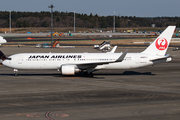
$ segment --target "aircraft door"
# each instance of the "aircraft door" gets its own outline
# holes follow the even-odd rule
[[[23,59],[22,58],[18,58],[18,64],[22,64]]]
[[[139,64],[139,56],[136,56],[135,60],[136,64]]]
[[[139,63],[145,64],[143,63],[147,63],[148,59],[148,57],[146,56],[141,56],[139,61],[141,62]]]

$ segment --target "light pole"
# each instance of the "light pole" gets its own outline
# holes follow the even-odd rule
[[[54,6],[51,4],[52,5],[47,7],[51,8],[51,46],[52,48],[53,38],[53,10]]]
[[[114,25],[113,23],[114,30],[113,30],[115,34],[115,10],[114,12]]]
[[[11,11],[9,11],[9,33],[11,33]]]
[[[75,32],[75,10],[74,12],[74,34]]]

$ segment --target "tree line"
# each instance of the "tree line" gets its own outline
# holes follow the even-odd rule
[[[152,27],[150,26],[155,23],[156,27],[166,27],[169,25],[175,25],[180,28],[180,17],[146,17],[126,16],[115,16],[115,26],[118,27]],[[11,23],[12,27],[20,28],[21,27],[50,27],[51,25],[51,13],[49,12],[44,11],[40,12],[20,12],[12,11],[11,14]],[[104,28],[113,27],[114,16],[98,16],[97,14],[93,15],[92,12],[90,15],[84,14],[75,13],[76,21],[75,25],[77,26],[75,27],[88,28]],[[74,25],[74,12],[62,12],[54,11],[53,14],[53,23],[54,27],[73,27]],[[0,27],[3,28],[9,27],[9,11],[0,11]]]

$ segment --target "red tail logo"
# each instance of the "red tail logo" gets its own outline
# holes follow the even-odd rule
[[[158,38],[155,43],[157,49],[160,50],[165,50],[167,48],[168,44],[167,40],[164,38]]]

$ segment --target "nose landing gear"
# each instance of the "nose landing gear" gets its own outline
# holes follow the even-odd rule
[[[14,69],[14,72],[15,76],[18,76],[18,69]]]

